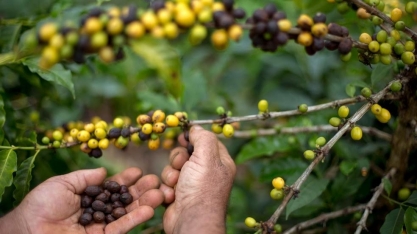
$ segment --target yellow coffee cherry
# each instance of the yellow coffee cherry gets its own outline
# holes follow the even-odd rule
[[[143,24],[137,21],[136,21],[129,23],[126,27],[125,32],[128,37],[137,39],[138,38],[142,37],[145,33],[145,28]]]
[[[363,43],[368,44],[372,41],[372,39],[371,35],[370,35],[367,33],[362,33],[359,38],[359,41]]]
[[[189,40],[192,45],[196,45],[199,44],[206,38],[207,34],[207,28],[204,26],[200,24],[196,24],[191,28],[189,36]]]
[[[157,18],[160,24],[164,25],[170,22],[171,22],[172,16],[172,15],[171,11],[165,8],[161,9],[157,12]]]
[[[167,116],[165,121],[168,127],[177,127],[179,123],[179,119],[174,115],[169,115]]]
[[[171,22],[166,24],[163,26],[164,33],[166,38],[170,39],[174,39],[177,38],[178,34],[179,34],[179,30],[177,24],[173,23],[175,22]]]
[[[141,129],[141,131],[145,134],[151,134],[152,132],[153,127],[152,124],[148,123],[147,123],[143,125]]]
[[[137,144],[140,144],[141,142],[141,140],[138,133],[134,133],[136,134],[132,134],[130,137],[130,139],[133,143]]]
[[[41,58],[49,64],[51,64],[51,66],[55,64],[59,61],[59,54],[57,49],[53,47],[49,46],[46,46],[42,51]]]
[[[213,123],[211,127],[212,131],[217,134],[219,134],[223,132],[223,127],[218,124],[214,123]]]
[[[87,144],[90,149],[94,149],[98,147],[98,141],[95,139],[89,139]]]
[[[154,12],[151,10],[147,10],[141,17],[141,21],[145,28],[149,30],[151,30],[159,24],[158,19]]]
[[[159,122],[163,122],[165,119],[165,113],[161,110],[158,110],[154,111],[154,112],[152,116],[152,120],[154,123]]]
[[[180,120],[187,119],[187,116],[185,112],[175,112],[174,115]]]
[[[382,123],[386,123],[391,119],[391,115],[389,111],[387,109],[383,108],[382,107],[381,112],[379,115],[376,115],[377,120]]]
[[[358,17],[358,18],[365,19],[369,19],[371,16],[371,14],[367,12],[364,8],[359,8],[356,13]]]
[[[86,33],[91,35],[102,30],[103,26],[103,23],[98,18],[94,17],[91,17],[87,19],[84,26],[84,30]]]
[[[282,189],[278,189],[274,188],[275,189],[272,189],[270,193],[270,197],[275,200],[281,200],[284,196],[284,191]]]
[[[120,17],[121,13],[120,9],[117,7],[113,7],[111,8],[107,11],[107,12],[109,16],[115,18]]]
[[[328,31],[327,25],[323,23],[317,23],[313,25],[311,29],[311,33],[316,37],[325,37],[323,36],[327,35]]]
[[[177,134],[175,130],[171,129],[170,129],[166,131],[165,135],[164,135],[166,139],[173,139],[175,138]]]
[[[349,109],[348,107],[343,105],[344,106],[339,107],[338,112],[339,117],[342,118],[346,118],[349,114]]]
[[[113,17],[115,18],[111,18],[107,24],[106,29],[109,35],[116,35],[122,33],[124,28],[124,24],[122,20],[118,17]]]
[[[118,128],[122,128],[124,125],[124,121],[123,119],[118,117],[119,118],[115,118],[113,121],[113,123],[114,127]]]
[[[199,14],[204,8],[204,4],[200,1],[195,1],[195,0],[191,2],[191,7],[195,14]]]
[[[399,21],[400,20],[402,16],[402,12],[401,9],[397,8],[395,8],[391,11],[391,15],[390,16],[392,21],[395,22]]]
[[[78,134],[79,130],[75,128],[73,128],[72,130],[71,128],[70,135],[70,136],[74,138],[75,139],[76,139]]]
[[[211,41],[214,47],[219,50],[222,50],[226,48],[228,44],[228,35],[226,30],[222,29],[218,29],[213,32],[211,36]]]
[[[85,130],[82,130],[78,132],[77,136],[77,140],[83,142],[87,142],[90,138],[91,137],[90,132],[89,132]]]
[[[245,220],[245,225],[250,228],[253,228],[257,226],[258,224],[255,219],[251,217],[247,217]]]
[[[213,12],[218,11],[224,11],[225,9],[224,5],[220,2],[214,2],[212,6],[212,10]]]
[[[378,104],[373,104],[371,107],[371,112],[375,115],[380,115],[382,111],[382,107]]]
[[[87,132],[92,133],[95,129],[95,125],[93,123],[89,123],[84,125],[84,130],[89,131]]]
[[[288,32],[292,27],[292,22],[287,19],[281,19],[283,20],[279,20],[277,23],[280,30],[280,31],[284,32]]]
[[[155,150],[159,148],[160,144],[160,138],[156,138],[158,139],[150,139],[148,142],[148,148],[152,150]]]
[[[199,13],[197,17],[199,22],[203,23],[207,23],[212,21],[212,10],[207,8],[205,9],[204,9]]]
[[[163,133],[165,131],[166,127],[164,123],[158,122],[154,124],[152,130],[152,132],[157,133]]]
[[[277,177],[273,179],[272,182],[273,187],[277,189],[281,189],[284,188],[285,184],[285,182],[283,178],[281,177]]]
[[[102,120],[101,120],[95,124],[95,128],[98,129],[96,128],[101,128],[105,130],[106,130],[108,126],[106,122]]]
[[[64,36],[61,34],[56,34],[50,39],[49,44],[50,46],[56,48],[54,49],[59,49],[63,47],[65,42]]]
[[[236,24],[232,25],[228,30],[228,35],[230,39],[235,41],[239,41],[242,36],[243,32],[243,30],[241,26]]]
[[[209,7],[213,5],[214,1],[215,0],[201,0],[201,2],[202,2],[204,6]]]
[[[174,144],[175,143],[173,139],[164,139],[162,143],[162,146],[163,148],[168,150],[173,148]]]
[[[223,130],[222,131],[224,136],[228,138],[231,138],[234,134],[234,129],[232,125],[230,124],[226,124],[223,126]]]
[[[362,137],[362,129],[360,127],[356,126],[352,128],[351,133],[350,131],[351,137],[352,139],[357,141],[361,139]]]
[[[314,22],[313,23],[313,19],[309,16],[305,14],[301,14],[298,19],[297,21],[297,25],[301,27],[302,28],[307,28],[312,26]]]
[[[43,41],[48,42],[58,31],[58,26],[54,23],[46,23],[40,27],[39,32],[39,38]]]
[[[94,132],[95,137],[98,139],[104,139],[107,135],[106,131],[102,128],[96,128]]]
[[[139,125],[143,125],[147,123],[151,123],[152,121],[151,117],[150,116],[145,114],[143,114],[139,115],[136,119],[136,121]]]
[[[313,42],[313,35],[312,37],[311,33],[307,32],[302,32],[298,35],[297,40],[297,42],[302,45],[306,47],[311,45]]]
[[[267,112],[268,110],[268,101],[264,100],[260,100],[258,103],[258,110],[261,112]]]
[[[109,140],[106,138],[102,139],[98,142],[98,146],[100,149],[104,149],[103,150],[108,148],[109,144]]]
[[[80,150],[85,153],[87,153],[87,154],[91,152],[92,149],[88,147],[88,146],[87,142],[85,142],[80,145]]]
[[[151,31],[151,35],[156,38],[163,38],[165,37],[165,33],[163,27],[157,26],[158,27],[154,27]]]
[[[194,13],[194,12],[189,9],[184,9],[176,13],[175,18],[175,20],[179,26],[187,28],[192,26],[195,23],[196,17]]]
[[[108,46],[104,46],[106,47],[101,48],[98,53],[100,59],[105,63],[110,63],[114,61],[115,59],[115,54],[112,47]]]

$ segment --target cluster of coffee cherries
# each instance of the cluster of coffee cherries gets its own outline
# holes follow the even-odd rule
[[[114,181],[105,181],[103,186],[99,186],[93,185],[86,188],[84,192],[81,196],[81,202],[80,204],[81,208],[84,208],[83,213],[79,219],[79,223],[84,226],[86,226],[92,223],[101,223],[105,222],[107,224],[112,222],[127,214],[125,207],[133,202],[133,198],[128,189],[127,185],[121,185]]]
[[[214,123],[211,125],[211,129],[214,133],[219,134],[223,134],[226,138],[230,138],[233,137],[235,128],[239,128],[240,127],[239,122],[236,122],[232,123]],[[215,110],[221,119],[226,119],[227,117],[231,117],[232,114],[229,110],[226,114],[224,107],[220,106]]]

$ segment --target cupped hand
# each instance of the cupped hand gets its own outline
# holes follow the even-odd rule
[[[106,170],[102,168],[90,170],[82,170],[70,173],[65,175],[53,177],[42,183],[30,192],[16,209],[3,218],[9,220],[8,225],[18,224],[21,232],[38,233],[57,233],[61,234],[68,233],[95,233],[125,233],[140,224],[150,219],[154,214],[154,209],[162,203],[164,199],[163,193],[158,189],[160,185],[158,177],[154,175],[150,175],[142,176],[142,171],[137,168],[130,168],[108,179],[128,186],[130,193],[133,197],[134,202],[126,207],[128,213],[117,220],[106,225],[103,223],[94,223],[84,227],[78,223],[79,218],[82,213],[80,206],[81,195],[88,185],[101,185],[106,177]],[[3,220],[3,223],[8,221]]]
[[[165,193],[165,203],[170,204],[164,215],[164,229],[166,233],[225,233],[225,222],[226,208],[236,172],[236,167],[226,148],[217,138],[213,133],[205,130],[199,126],[193,126],[190,131],[189,136],[190,143],[195,147],[191,157],[187,152],[186,146],[188,143],[181,134],[179,141],[183,147],[178,147],[172,150],[170,156],[170,165],[166,166],[163,171],[161,176],[163,183],[160,189]]]

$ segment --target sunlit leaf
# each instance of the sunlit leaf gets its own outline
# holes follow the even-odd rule
[[[5,190],[5,188],[11,185],[13,180],[13,174],[16,170],[17,166],[17,156],[15,152],[11,149],[6,149],[8,150],[4,150],[0,151],[0,201],[1,203],[1,198]]]

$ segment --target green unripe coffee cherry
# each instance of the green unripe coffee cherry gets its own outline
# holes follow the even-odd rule
[[[313,160],[315,156],[315,155],[314,151],[310,150],[306,150],[304,153],[304,155],[305,159],[309,160]]]
[[[339,13],[344,14],[348,12],[350,8],[347,2],[342,2],[337,5],[337,9]]]
[[[35,32],[31,32],[27,34],[24,40],[24,44],[25,48],[31,49],[36,47],[38,44],[38,40]]]
[[[274,227],[274,231],[277,233],[281,233],[282,231],[282,226],[279,224],[275,224]]]
[[[392,59],[391,55],[381,55],[380,58],[381,63],[386,64],[384,65],[388,65],[392,63]]]
[[[380,1],[378,5],[377,6],[378,10],[382,11],[383,12],[385,8],[385,4],[384,1]]]
[[[346,118],[349,114],[349,109],[348,107],[343,105],[344,106],[339,107],[338,112],[339,117],[342,118]]]
[[[413,1],[409,2],[408,2],[405,7],[405,11],[409,14],[414,14],[415,11],[417,7],[417,4]]]
[[[390,88],[392,92],[397,92],[401,90],[402,86],[401,82],[397,81],[395,81],[391,84]]]
[[[383,43],[386,42],[386,41],[388,37],[388,33],[384,30],[381,30],[377,33],[376,38],[379,43]]]
[[[320,137],[316,139],[316,145],[321,146],[325,145],[326,141],[327,140],[323,137]]]
[[[354,219],[357,220],[361,219],[362,215],[362,213],[360,212],[355,212],[354,215]]]
[[[405,63],[404,64],[410,65],[414,63],[415,61],[415,57],[413,53],[409,51],[404,52],[401,56],[401,60]]]
[[[378,54],[373,54],[371,59],[370,62],[372,64],[376,64],[380,62],[380,55]]]
[[[380,43],[380,53],[383,55],[390,55],[392,52],[392,48],[390,44],[386,43],[382,43],[381,45]]]
[[[257,226],[257,223],[255,219],[251,217],[247,217],[245,220],[245,225],[250,228],[253,228]]]
[[[380,18],[376,16],[373,16],[372,19],[372,21],[374,25],[378,25],[382,24],[383,20]]]
[[[401,188],[398,192],[398,199],[402,201],[404,201],[408,199],[410,195],[411,191],[410,193],[410,189],[406,188]]]
[[[379,51],[380,45],[377,41],[372,41],[368,44],[368,48],[371,52],[376,53]]]
[[[61,141],[63,139],[63,135],[61,131],[60,131],[57,130],[53,132],[52,136],[55,141]]]
[[[377,6],[380,2],[380,0],[370,0],[369,3],[369,4],[373,6]]]
[[[330,117],[329,124],[334,127],[338,127],[341,123],[341,119],[337,117],[332,117],[331,119]]]
[[[403,44],[399,43],[397,43],[396,45],[395,43],[394,50],[395,54],[400,55],[405,52],[405,46]]]
[[[260,100],[258,103],[258,108],[260,112],[267,112],[268,110],[268,101],[264,100]]]
[[[365,87],[361,90],[361,95],[365,97],[365,98],[369,98],[372,94],[372,92],[369,88]]]
[[[270,197],[275,200],[280,200],[284,197],[284,193],[282,189],[278,189],[274,188],[275,189],[272,189],[270,193]]]
[[[61,144],[61,142],[57,140],[55,140],[52,145],[54,148],[60,148]]]
[[[342,55],[344,54],[340,55],[340,57],[343,62],[348,62],[351,58],[352,54],[350,51],[349,53]]]
[[[298,110],[302,113],[306,113],[308,111],[308,107],[307,104],[302,104],[298,106]]]
[[[397,41],[396,39],[392,37],[388,37],[386,42],[392,46],[390,47],[394,47],[396,45]]]
[[[395,24],[395,28],[396,30],[403,31],[405,29],[405,25],[404,21],[397,21]]]
[[[224,115],[225,111],[225,110],[222,106],[218,106],[216,109],[216,113],[219,115]]]
[[[417,231],[417,221],[413,221],[411,224],[411,228],[413,231]]]
[[[407,51],[413,52],[415,49],[415,45],[414,41],[409,40],[411,41],[406,41],[406,43],[404,45],[404,49]]]
[[[42,143],[46,145],[50,143],[50,139],[49,138],[45,136],[45,137],[42,138]]]

